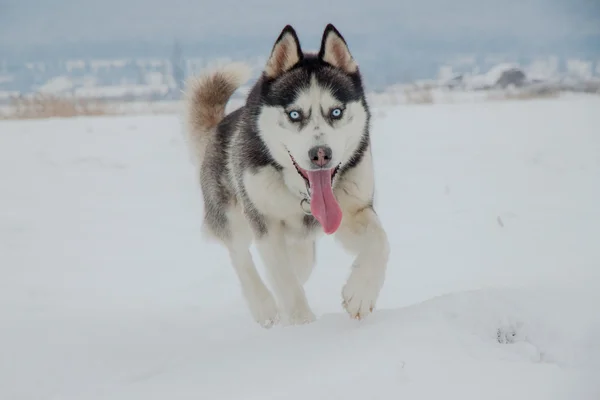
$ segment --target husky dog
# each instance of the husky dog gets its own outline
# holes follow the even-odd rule
[[[248,94],[245,105],[225,116],[225,107],[231,95],[249,79],[249,67],[235,63],[203,74],[189,82],[186,95],[189,133],[200,165],[200,181],[204,202],[204,232],[221,242],[227,249],[252,316],[262,327],[270,327],[279,321],[295,324],[309,323],[315,320],[303,288],[315,265],[315,240],[322,233],[333,234],[347,251],[356,255],[349,277],[342,290],[343,306],[352,318],[361,319],[372,312],[384,281],[389,254],[387,236],[373,207],[374,177],[369,132],[370,115],[363,88],[361,75],[344,38],[331,23],[324,30],[319,53],[303,53],[296,31],[289,25],[284,28],[275,43],[261,75]],[[275,296],[268,289],[258,273],[249,250],[253,242],[262,259]]]

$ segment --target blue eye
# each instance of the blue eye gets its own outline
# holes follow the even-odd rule
[[[289,118],[293,121],[295,122],[300,120],[301,119],[301,115],[299,111],[293,110],[288,113]]]
[[[342,116],[343,112],[341,108],[335,108],[331,110],[330,113],[331,118],[336,119],[340,119]]]

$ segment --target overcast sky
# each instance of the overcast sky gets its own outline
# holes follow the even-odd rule
[[[566,37],[600,33],[600,0],[307,0],[295,1],[249,0],[0,0],[0,45],[25,46],[35,44],[54,44],[67,41],[78,42],[92,42],[146,40],[170,42],[176,37],[186,40],[205,40],[213,37],[262,36],[276,36],[285,24],[293,23],[301,36],[319,35],[327,22],[332,22],[348,37],[363,35],[371,40],[385,40],[385,35],[400,37],[446,37],[492,36],[511,37],[525,41],[550,41]],[[315,47],[318,43],[308,43],[307,47]]]

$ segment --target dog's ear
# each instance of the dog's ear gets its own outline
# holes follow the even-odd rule
[[[321,60],[335,67],[340,69],[349,74],[357,72],[358,67],[351,54],[344,38],[332,24],[328,24],[324,31],[321,43],[321,47],[318,56]]]
[[[267,62],[264,72],[266,76],[273,79],[276,78],[292,68],[295,65],[302,60],[303,55],[297,35],[293,27],[288,24],[282,31],[275,43],[268,61]]]

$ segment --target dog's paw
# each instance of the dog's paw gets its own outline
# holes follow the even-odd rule
[[[259,299],[249,300],[248,303],[251,313],[255,321],[264,328],[268,329],[279,322],[279,312],[275,301],[273,297],[270,293],[268,293]]]
[[[316,317],[308,305],[303,305],[294,308],[287,313],[286,323],[289,325],[299,325],[313,323],[316,319]]]
[[[380,287],[372,282],[359,280],[357,276],[351,276],[350,278],[342,290],[342,305],[351,318],[360,320],[363,319],[374,310],[379,293]]]

